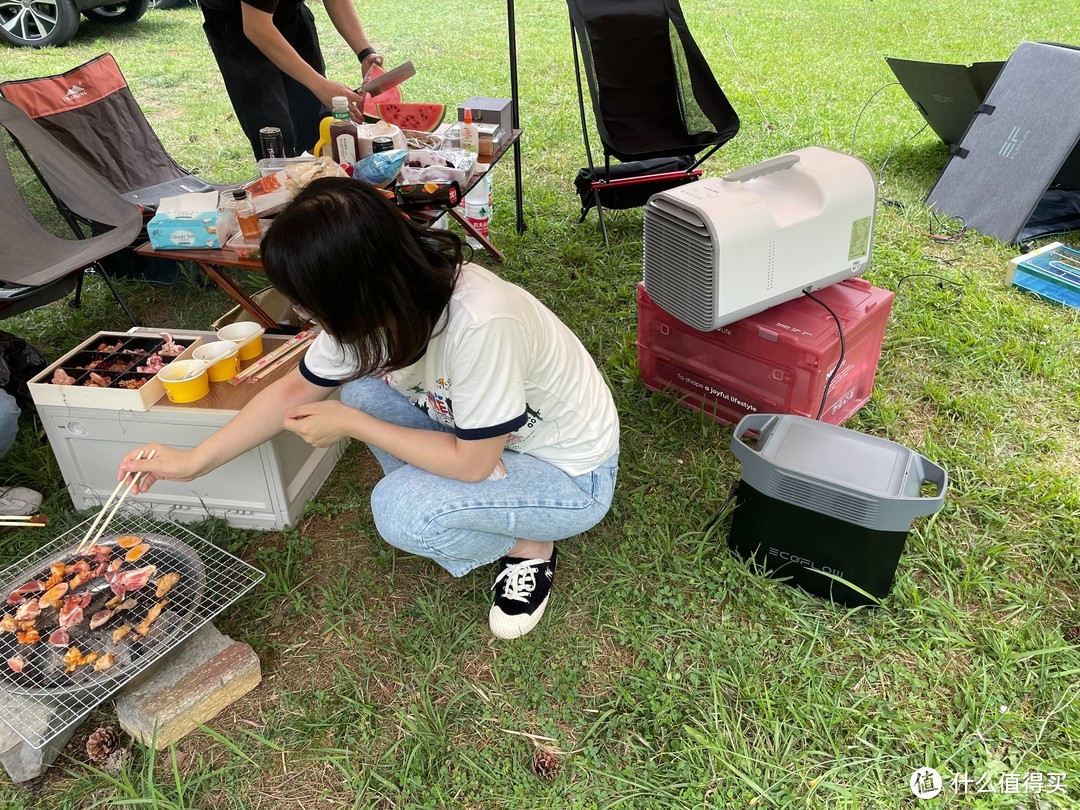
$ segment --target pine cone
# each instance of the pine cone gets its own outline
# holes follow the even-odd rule
[[[537,777],[545,781],[552,781],[557,777],[561,769],[562,764],[555,749],[545,746],[540,746],[534,752],[531,763],[532,770]]]
[[[112,726],[99,727],[89,736],[86,746],[87,754],[91,762],[100,763],[107,759],[119,746],[119,735]]]
[[[130,748],[118,748],[107,756],[104,765],[106,772],[113,776],[117,776],[122,771],[124,764],[131,758],[131,752]]]

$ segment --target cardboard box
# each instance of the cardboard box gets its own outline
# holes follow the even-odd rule
[[[28,382],[31,395],[36,405],[45,405],[115,410],[148,411],[164,394],[164,388],[153,373],[137,371],[138,365],[145,363],[147,357],[162,345],[161,330],[153,329],[147,333],[99,332],[62,357]],[[168,362],[190,358],[194,349],[204,341],[201,336],[176,332],[171,334],[176,343],[186,347],[178,357],[164,357]],[[111,385],[106,388],[82,386],[92,371],[110,379]],[[77,380],[74,385],[57,385],[50,382],[58,368]],[[146,380],[139,389],[118,388],[118,383],[128,379]],[[122,364],[126,366],[122,371],[103,368]],[[113,346],[114,350],[99,351],[99,346]],[[86,368],[96,361],[95,369]]]
[[[251,295],[252,300],[279,324],[298,327],[303,323],[296,313],[291,301],[273,287],[267,287]],[[254,321],[253,317],[243,308],[238,305],[226,312],[211,324],[215,330],[230,324],[243,321]]]
[[[464,110],[467,108],[472,110],[473,123],[495,124],[508,133],[513,131],[511,99],[479,97],[470,97],[458,106],[458,121],[464,121]]]

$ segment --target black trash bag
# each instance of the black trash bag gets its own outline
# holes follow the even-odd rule
[[[26,382],[46,368],[47,363],[42,353],[35,347],[16,335],[0,330],[0,387],[16,398],[20,405],[31,403],[31,397]]]
[[[668,157],[612,164],[606,178],[604,166],[580,169],[574,182],[582,207],[580,221],[584,221],[588,211],[596,206],[597,198],[604,208],[618,210],[642,207],[653,194],[678,186],[696,179],[692,174],[667,180],[598,189],[591,188],[591,183],[607,179],[613,180],[673,172],[684,172],[694,164],[692,156]]]

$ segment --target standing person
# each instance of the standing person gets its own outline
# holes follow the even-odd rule
[[[558,318],[526,291],[473,264],[462,264],[461,240],[447,231],[427,231],[408,220],[372,186],[343,177],[314,180],[277,218],[262,241],[263,265],[273,285],[324,328],[295,371],[261,392],[221,430],[188,452],[151,444],[155,458],[138,460],[134,450],[120,463],[119,479],[133,471],[148,471],[138,488],[143,492],[157,479],[186,481],[207,473],[287,428],[318,448],[351,437],[368,443],[386,474],[371,494],[373,517],[380,534],[395,547],[432,559],[456,577],[499,559],[488,625],[498,638],[514,638],[531,631],[546,610],[557,561],[556,542],[592,528],[608,512],[613,496],[618,460],[619,419],[609,390],[584,346]],[[343,383],[340,401],[325,399]]]
[[[362,122],[363,98],[346,84],[328,79],[313,15],[303,0],[198,0],[204,19],[203,29],[220,70],[238,122],[250,142],[257,161],[263,157],[258,130],[269,125],[281,128],[287,156],[295,156],[313,148],[319,137],[319,122],[329,113],[334,95],[348,98],[354,120]],[[333,25],[361,62],[357,75],[363,77],[373,64],[382,65],[383,59],[371,45],[363,29],[352,0],[322,0]]]

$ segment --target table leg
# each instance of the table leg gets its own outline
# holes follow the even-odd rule
[[[229,296],[252,316],[258,323],[267,328],[275,328],[279,325],[237,285],[235,281],[220,268],[204,262],[196,262]]]

